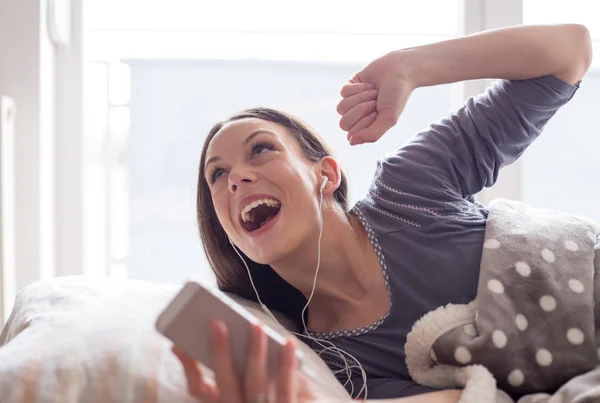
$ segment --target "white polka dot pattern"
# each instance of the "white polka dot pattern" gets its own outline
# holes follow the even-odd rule
[[[488,289],[494,293],[499,294],[505,293],[504,292],[504,286],[499,280],[495,279],[491,279],[488,283]]]
[[[455,350],[455,354],[454,355],[456,360],[461,364],[467,364],[472,361],[471,360],[472,358],[470,353],[468,349],[462,346],[460,346]]]
[[[518,329],[522,331],[524,331],[526,330],[528,326],[528,322],[527,318],[523,315],[522,314],[518,314],[516,317],[515,321]]]
[[[499,241],[495,239],[490,239],[485,242],[483,247],[486,249],[498,249],[501,245]]]
[[[506,347],[507,343],[507,337],[505,333],[499,330],[497,330],[493,332],[492,337],[493,342],[496,347],[500,349]]]
[[[515,369],[509,374],[508,378],[508,382],[511,386],[516,387],[521,386],[524,382],[525,378],[523,373],[520,369]]]
[[[564,242],[565,248],[569,250],[570,251],[578,251],[579,249],[579,247],[574,241],[568,240]]]
[[[370,242],[378,257],[379,263],[381,267],[389,297],[392,298],[392,293],[390,285],[388,270],[385,261],[385,256],[374,232],[366,218],[359,208],[355,207],[350,212],[357,217],[367,233]],[[364,327],[353,329],[348,329],[331,332],[309,332],[309,335],[324,340],[328,340],[343,337],[347,337],[358,336],[367,333],[376,329],[386,320],[390,312],[388,311],[379,319],[370,325]]]
[[[548,249],[543,249],[541,253],[543,258],[549,263],[553,263],[555,260],[556,259],[554,253]]]
[[[468,336],[475,337],[477,334],[476,328],[475,328],[474,324],[467,324],[463,326],[463,329],[464,333],[468,335]]]
[[[585,288],[582,282],[576,279],[571,279],[568,281],[569,287],[573,292],[578,293],[583,293],[585,290]]]
[[[520,261],[515,264],[516,271],[523,277],[528,277],[531,273],[531,268],[526,262]]]
[[[567,335],[567,339],[571,344],[578,345],[582,344],[585,338],[584,334],[580,329],[576,328],[570,328],[567,332],[566,337]]]
[[[536,214],[531,206],[524,206],[520,203],[509,203],[494,214],[491,209],[487,220],[480,265],[481,269],[474,310],[481,317],[476,322],[477,339],[469,340],[469,328],[463,325],[452,331],[452,336],[442,336],[438,346],[450,346],[457,363],[470,357],[469,364],[480,364],[485,366],[497,377],[498,385],[506,391],[518,394],[532,389],[543,390],[539,385],[552,387],[551,382],[572,376],[569,368],[580,366],[582,372],[597,365],[600,359],[600,348],[596,348],[593,330],[588,324],[594,320],[594,281],[590,263],[594,264],[594,250],[588,239],[596,240],[596,228],[587,234],[591,227],[588,222],[579,222],[571,216],[561,216],[562,213],[548,210]],[[540,397],[541,401],[547,403],[551,396],[547,394]],[[465,351],[456,350],[461,345]]]
[[[552,355],[548,350],[544,349],[539,349],[536,354],[536,359],[537,363],[541,366],[548,366],[552,364],[553,359]]]
[[[555,298],[551,296],[545,295],[540,298],[540,305],[543,310],[547,312],[549,312],[555,310],[557,305]]]

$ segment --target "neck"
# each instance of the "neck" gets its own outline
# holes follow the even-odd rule
[[[320,252],[320,261],[317,280],[312,298],[310,302],[311,312],[318,312],[319,322],[326,321],[339,317],[338,313],[359,305],[364,301],[371,289],[373,282],[368,269],[368,252],[370,245],[368,238],[361,224],[355,217],[347,215],[337,207],[323,207],[323,229]],[[318,255],[319,225],[315,229],[315,236],[308,239],[306,243],[297,249],[294,253],[271,265],[277,273],[289,283],[303,293],[306,298],[310,297],[317,267]],[[314,316],[310,316],[313,323]]]

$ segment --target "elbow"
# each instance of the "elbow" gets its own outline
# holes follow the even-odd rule
[[[577,24],[569,24],[564,26],[565,32],[564,38],[569,40],[565,45],[568,50],[565,59],[565,67],[562,72],[557,74],[558,77],[574,85],[581,80],[591,66],[593,54],[592,47],[592,41],[590,33],[588,29],[585,25]]]
[[[581,65],[583,72],[582,77],[591,65],[593,56],[592,43],[591,35],[588,28],[584,25],[576,24],[571,25],[573,32],[575,47],[578,51],[578,55],[577,59]]]

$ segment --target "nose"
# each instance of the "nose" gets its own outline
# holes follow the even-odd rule
[[[238,189],[256,182],[255,176],[251,173],[247,171],[239,171],[235,172],[231,171],[228,178],[229,180],[229,189],[231,193],[235,193]]]

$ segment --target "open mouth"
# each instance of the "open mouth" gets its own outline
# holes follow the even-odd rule
[[[281,204],[278,200],[272,199],[260,199],[250,203],[242,209],[239,219],[242,226],[247,232],[252,232],[262,227],[275,218],[279,213],[281,208]]]

